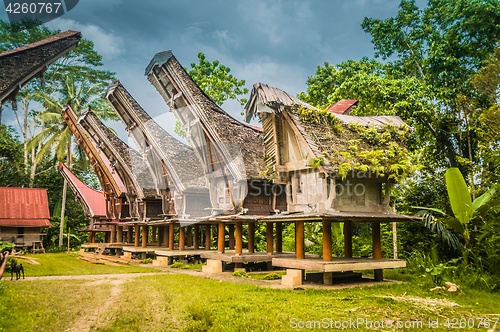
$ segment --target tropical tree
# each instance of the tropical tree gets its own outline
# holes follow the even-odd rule
[[[57,161],[66,159],[66,164],[70,170],[72,167],[72,152],[76,151],[79,156],[78,160],[83,163],[88,161],[83,155],[83,151],[73,144],[72,133],[62,116],[62,110],[65,105],[70,106],[77,116],[85,109],[90,108],[102,120],[117,119],[116,115],[101,95],[102,87],[106,83],[92,83],[88,80],[77,81],[74,74],[64,74],[64,83],[54,91],[42,92],[43,91],[36,92],[36,99],[41,102],[45,111],[41,114],[41,118],[45,123],[46,128],[43,131],[30,141],[28,148],[38,145],[42,146],[37,153],[37,160],[41,160],[44,156],[54,150],[54,157]],[[61,219],[59,241],[59,245],[62,246],[65,208],[66,201],[67,181],[64,179],[62,200],[61,207]]]

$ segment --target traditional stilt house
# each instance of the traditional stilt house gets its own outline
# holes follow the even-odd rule
[[[286,195],[284,190],[271,192],[268,187],[262,140],[262,129],[240,122],[233,118],[212,101],[194,82],[170,51],[156,54],[146,69],[148,79],[160,93],[186,133],[187,138],[203,168],[209,187],[213,216],[203,219],[206,222],[218,224],[218,253],[225,253],[225,225],[229,228],[229,249],[236,249],[233,255],[219,255],[216,259],[242,262],[257,259],[270,261],[270,256],[238,257],[242,255],[242,224],[248,224],[248,253],[254,253],[254,231],[255,223],[259,217],[273,214],[286,209]],[[271,223],[268,229],[268,254],[273,254],[273,231]],[[277,251],[281,253],[281,241],[277,240]],[[236,246],[234,239],[234,230],[236,226]],[[277,229],[277,234],[281,235],[281,231]]]
[[[273,173],[273,181],[286,184],[289,189],[287,212],[260,219],[267,222],[294,222],[296,230],[296,258],[273,258],[273,265],[293,269],[324,271],[324,283],[331,283],[332,272],[374,269],[376,280],[382,280],[382,269],[406,266],[404,260],[382,259],[380,236],[380,222],[412,221],[413,217],[390,213],[389,208],[391,187],[397,179],[405,176],[411,169],[403,142],[406,124],[397,116],[356,117],[318,109],[281,90],[262,84],[255,84],[246,107],[246,121],[258,115],[264,129],[264,151],[267,169]],[[352,257],[352,222],[370,222],[372,228],[373,258]],[[304,222],[323,222],[323,259],[305,259],[304,240]],[[343,223],[344,245],[344,257],[332,257],[332,223]]]
[[[89,248],[96,247],[96,233],[104,233],[104,242],[110,242],[110,227],[107,223],[106,208],[106,200],[103,192],[90,187],[83,182],[62,163],[59,166],[59,171],[68,183],[75,196],[75,200],[79,202],[83,209],[86,217],[90,222],[88,229],[78,230],[81,232],[85,232],[89,233],[89,243],[82,246],[85,248]]]

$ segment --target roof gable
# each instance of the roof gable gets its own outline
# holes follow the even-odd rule
[[[37,188],[0,187],[0,225],[19,226],[51,226],[49,221],[50,217],[47,194],[47,189]]]

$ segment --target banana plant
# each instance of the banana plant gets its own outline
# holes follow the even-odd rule
[[[433,208],[413,207],[419,209],[437,213],[444,216],[438,220],[456,232],[463,236],[465,243],[465,248],[470,249],[470,239],[469,224],[477,217],[491,207],[490,202],[496,192],[496,187],[492,188],[479,197],[472,201],[470,193],[462,174],[458,168],[453,167],[448,169],[445,174],[445,179],[450,203],[454,216],[447,215],[443,210]]]

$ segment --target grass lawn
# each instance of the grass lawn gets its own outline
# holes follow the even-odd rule
[[[469,329],[449,329],[443,325],[447,318],[498,318],[500,303],[499,293],[487,293],[482,291],[466,290],[456,293],[441,292],[437,293],[430,292],[428,287],[416,283],[388,284],[339,290],[278,290],[199,278],[187,275],[168,274],[130,278],[118,285],[112,286],[113,279],[102,282],[83,280],[59,281],[32,281],[5,283],[0,288],[0,331],[58,331],[73,327],[95,331],[272,331],[291,330],[291,319],[306,322],[325,318],[340,321],[360,319],[378,321],[422,321],[423,329],[400,328],[395,331],[409,330],[422,331],[428,330],[428,319],[439,320],[440,328],[432,331],[458,330],[463,331]],[[100,308],[105,308],[93,323],[84,317],[94,314]],[[365,331],[375,330],[362,325],[356,330]],[[455,303],[459,306],[442,305]],[[425,299],[436,299],[435,303]]]
[[[32,265],[18,258],[18,262],[23,264],[25,275],[30,277],[37,276],[60,276],[64,275],[68,276],[79,275],[106,274],[131,273],[140,273],[161,272],[158,270],[128,265],[123,267],[117,266],[112,266],[97,264],[93,264],[75,259],[81,255],[76,254],[56,253],[51,254],[44,254],[26,255],[24,256],[36,258],[41,265]],[[4,278],[10,277],[10,273],[5,273]]]

